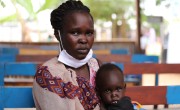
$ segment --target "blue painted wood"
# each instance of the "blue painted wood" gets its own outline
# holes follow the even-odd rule
[[[124,81],[128,83],[128,82],[137,83],[139,82],[139,79],[135,77],[126,77],[131,75],[126,75]],[[117,66],[123,71],[124,69],[124,67],[123,63],[121,63],[111,62],[113,63]]]
[[[133,53],[131,62],[134,63],[158,63],[159,61],[159,60],[158,56],[150,56],[142,54],[134,54]]]
[[[112,63],[119,67],[123,72],[124,69],[124,65],[122,63],[110,62]]]
[[[0,50],[0,54],[12,54],[16,55],[19,54],[19,49],[14,47],[1,47]]]
[[[6,76],[7,75],[18,75],[27,76],[31,76],[35,75],[37,67],[37,64],[35,63],[29,62],[25,62],[21,63],[19,62],[16,62],[12,63],[6,63],[5,66],[5,72],[4,70]]]
[[[6,87],[1,89],[4,89],[4,93],[3,98],[5,99],[4,104],[4,108],[31,108],[35,107],[32,94],[32,88],[30,87]]]
[[[3,110],[4,106],[4,93],[3,95],[4,91],[3,86],[0,86],[0,110]]]
[[[3,99],[4,94],[2,93],[4,93],[2,87],[3,89],[4,83],[4,63],[0,63],[0,110],[3,110],[4,105],[3,107],[4,97]]]
[[[0,54],[0,62],[15,62],[16,60],[16,55],[12,54]]]
[[[132,63],[158,63],[159,61],[159,57],[157,56],[151,56],[143,54],[133,54],[131,60]],[[139,83],[141,81],[142,77],[142,75],[128,75],[127,74],[126,79],[132,79],[130,78],[139,79]],[[155,85],[158,85],[158,74],[156,74],[155,79]]]
[[[3,86],[4,86],[4,63],[0,63],[0,87]]]
[[[155,77],[155,85],[158,86],[159,84],[159,76],[156,72]]]
[[[180,86],[168,86],[167,89],[167,95],[166,96],[168,105],[169,104],[180,104]]]
[[[110,52],[112,54],[125,54],[125,55],[129,54],[129,50],[125,48],[121,48],[119,49],[111,49]]]
[[[33,63],[17,63],[13,62],[15,63],[0,63],[0,80],[2,84],[0,86],[0,110],[3,110],[5,108],[30,108],[35,107],[32,94],[32,87],[8,87],[4,86],[4,76],[7,75],[13,75],[34,76],[34,75],[36,71],[37,64]]]

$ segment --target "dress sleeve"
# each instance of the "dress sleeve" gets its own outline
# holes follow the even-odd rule
[[[61,78],[53,77],[46,66],[41,66],[37,71],[34,79],[33,88],[33,96],[34,100],[37,110],[57,110],[58,107],[58,110],[84,110],[83,107],[79,101],[78,96],[77,98],[79,91],[79,87],[78,87],[74,85],[70,82],[64,83],[64,82]]]
[[[92,90],[91,92],[92,87],[89,86],[90,84],[89,82],[77,77],[74,72],[67,69],[65,67],[62,63],[58,62],[57,63],[57,58],[54,58],[49,61],[44,63],[42,67],[41,65],[37,70],[36,74],[34,78],[33,87],[33,96],[34,100],[37,110],[90,110],[88,109],[84,109],[90,104],[88,103],[92,103],[89,94],[85,94],[89,91],[92,95]],[[92,62],[91,67],[92,72],[94,72],[98,69],[97,62]],[[99,106],[97,105],[98,101],[93,98],[93,107],[96,107],[92,110],[99,110]],[[96,94],[94,92],[94,94],[92,97]],[[78,79],[80,79],[79,81],[78,83]]]

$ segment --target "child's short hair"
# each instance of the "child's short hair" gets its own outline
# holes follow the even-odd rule
[[[101,74],[105,73],[103,72],[108,72],[114,70],[118,70],[121,74],[122,72],[122,76],[125,77],[123,75],[123,71],[116,65],[112,63],[106,63],[102,65],[97,72],[96,75],[95,81],[96,87],[99,87],[98,82],[98,81],[100,78]],[[125,78],[123,78],[123,79],[124,79]]]

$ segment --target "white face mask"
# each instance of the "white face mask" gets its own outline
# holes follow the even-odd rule
[[[91,58],[92,58],[93,53],[92,49],[91,49],[85,58],[81,60],[76,59],[67,53],[66,50],[63,49],[60,53],[58,58],[58,62],[59,61],[69,66],[74,68],[78,68],[86,64],[90,59]]]
[[[77,59],[73,57],[69,54],[67,52],[63,47],[63,46],[60,35],[60,31],[58,30],[59,35],[61,44],[63,49],[62,48],[62,52],[60,48],[60,53],[58,58],[58,62],[59,61],[69,66],[74,68],[78,68],[86,64],[90,59],[91,57],[92,59],[93,52],[91,48],[89,52],[87,55],[84,59],[80,60]]]

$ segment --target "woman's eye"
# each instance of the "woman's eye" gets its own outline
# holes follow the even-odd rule
[[[72,32],[71,34],[75,36],[76,36],[80,33],[76,32]]]
[[[111,92],[109,89],[108,89],[103,92],[107,94]]]

